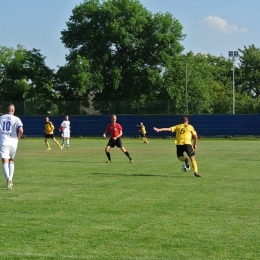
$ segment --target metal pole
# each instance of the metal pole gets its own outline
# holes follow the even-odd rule
[[[233,95],[232,100],[233,98],[233,114],[235,114],[235,81],[234,79],[235,75],[234,73],[235,67],[234,65],[236,56],[237,57],[239,57],[239,55],[238,51],[230,51],[229,50],[228,55],[231,59],[232,56],[233,68],[233,86],[232,91]]]
[[[235,114],[235,89],[234,74],[234,57],[233,59],[233,114]]]
[[[185,94],[186,108],[186,113],[188,116],[188,94],[187,79],[187,56],[185,56]]]

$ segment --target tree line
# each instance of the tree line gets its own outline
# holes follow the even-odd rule
[[[170,13],[152,13],[148,10],[137,0],[86,0],[74,8],[65,29],[61,32],[61,41],[70,52],[66,57],[66,64],[55,70],[45,65],[45,58],[38,49],[27,50],[24,46],[18,45],[16,49],[0,46],[0,101],[22,101],[31,102],[40,110],[47,111],[46,102],[64,101],[63,106],[56,108],[61,113],[67,111],[72,115],[74,107],[66,105],[66,101],[82,101],[87,106],[91,103],[94,109],[104,114],[108,109],[108,101],[117,112],[117,107],[120,102],[126,102],[128,113],[135,113],[137,106],[141,106],[160,114],[164,114],[165,106],[158,106],[158,101],[167,101],[170,105],[171,114],[179,114],[185,112],[189,114],[227,114],[232,113],[233,95],[237,114],[259,113],[260,109],[259,95],[260,91],[260,50],[254,44],[238,49],[239,55],[238,59],[234,60],[227,57],[208,54],[188,52],[184,53],[184,48],[181,43],[187,37],[182,32],[183,27],[177,19]],[[235,91],[233,91],[233,67],[234,73]],[[75,108],[76,114],[79,108]]]

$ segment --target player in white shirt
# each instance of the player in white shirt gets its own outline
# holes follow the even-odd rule
[[[69,143],[70,135],[70,124],[69,117],[67,114],[65,117],[65,120],[61,123],[60,130],[62,133],[62,146],[64,149],[64,143],[66,139],[66,147],[69,148],[70,142]]]
[[[23,134],[23,125],[19,117],[14,116],[15,107],[12,103],[8,103],[6,107],[6,114],[0,116],[0,153],[2,160],[2,169],[5,177],[7,181],[7,189],[12,189],[13,185],[12,181],[14,173],[14,159],[18,145],[18,142],[21,138]]]

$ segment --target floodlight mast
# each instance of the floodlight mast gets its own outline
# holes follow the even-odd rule
[[[237,58],[239,56],[238,51],[229,51],[228,54],[231,59],[232,57],[233,66],[232,71],[233,71],[232,75],[233,73],[233,85],[232,90],[233,110],[233,114],[235,114],[235,88],[234,73],[234,64],[235,58]]]

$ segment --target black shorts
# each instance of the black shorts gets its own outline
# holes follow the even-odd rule
[[[186,152],[186,154],[190,157],[195,155],[195,152],[193,148],[190,144],[187,144],[183,145],[176,145],[177,151],[176,149],[177,157],[184,156],[184,152]]]
[[[146,137],[146,134],[141,134],[141,137]]]
[[[45,134],[45,138],[52,138],[53,139],[54,138],[54,134]]]
[[[108,143],[107,146],[109,146],[113,148],[116,146],[118,147],[122,147],[123,145],[121,139],[122,138],[118,138],[115,140],[111,138],[110,138]]]

